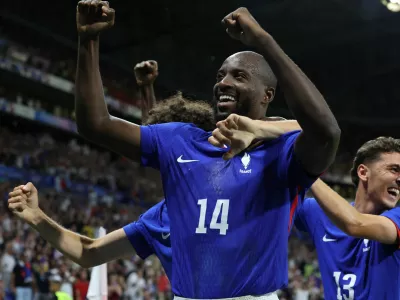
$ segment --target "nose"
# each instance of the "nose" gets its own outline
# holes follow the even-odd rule
[[[217,88],[222,92],[233,87],[233,83],[232,78],[231,79],[228,73],[222,80],[217,83]]]
[[[400,176],[398,176],[396,180],[396,184],[400,187]]]

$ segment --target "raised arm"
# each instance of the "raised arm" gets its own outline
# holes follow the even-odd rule
[[[227,29],[228,34],[237,39],[250,46],[256,47],[265,58],[272,68],[285,95],[289,108],[299,123],[303,130],[296,143],[295,153],[308,173],[314,175],[318,175],[327,169],[334,159],[340,138],[340,130],[335,118],[329,108],[323,97],[314,85],[300,69],[284,52],[271,36],[265,31],[261,27],[252,16],[246,8],[240,8],[224,18],[223,23]]]
[[[315,198],[326,214],[335,225],[347,234],[355,237],[379,241],[379,242],[387,244],[394,244],[398,242],[397,226],[388,218],[384,216],[365,214],[359,212],[344,199],[321,180],[317,180],[313,185],[311,189]]]
[[[143,99],[141,110],[142,110],[142,125],[146,121],[148,116],[148,112],[154,107],[156,103],[156,99],[154,89],[154,82],[158,76],[158,66],[157,62],[153,60],[145,61],[137,64],[134,68],[135,76],[137,84],[140,90],[141,96]]]
[[[114,26],[115,11],[109,7],[108,2],[95,0],[93,1],[79,1],[77,8],[77,28],[79,36],[78,59],[76,75],[75,96],[75,101],[76,119],[79,133],[87,139],[131,159],[138,161],[140,160],[140,126],[115,117],[111,116],[108,111],[105,101],[99,65],[99,36],[100,32]]]
[[[9,209],[19,218],[26,222],[55,248],[67,257],[84,268],[88,268],[108,262],[129,255],[133,255],[135,251],[125,233],[123,229],[119,229],[110,233],[103,237],[96,239],[92,239],[78,234],[64,228],[49,217],[39,208],[38,201],[38,194],[36,189],[30,182],[26,185],[17,187],[10,193],[8,203]]]

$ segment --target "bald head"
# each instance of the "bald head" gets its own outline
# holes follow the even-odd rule
[[[251,51],[241,51],[243,52],[238,52],[228,57],[225,61],[232,60],[237,61],[241,65],[246,67],[246,69],[254,75],[260,78],[263,84],[268,87],[276,88],[277,82],[276,77],[268,63],[263,56],[255,52]]]

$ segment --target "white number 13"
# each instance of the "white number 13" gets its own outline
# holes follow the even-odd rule
[[[348,282],[348,284],[344,284],[342,288],[341,289],[340,284],[341,272],[334,272],[333,276],[334,276],[337,287],[337,300],[344,300],[342,299],[349,300],[353,300],[354,298],[354,290],[353,288],[356,282],[357,276],[354,274],[343,274],[342,280]],[[348,295],[347,297],[344,293],[342,296],[342,289],[346,291],[347,291]]]
[[[226,235],[229,226],[228,223],[229,199],[218,199],[215,206],[209,228],[212,229],[219,229],[221,235]],[[199,199],[197,204],[200,206],[200,213],[198,226],[196,229],[196,234],[203,234],[207,233],[207,227],[205,227],[205,219],[207,208],[207,199]],[[221,216],[220,222],[218,222],[218,217]]]

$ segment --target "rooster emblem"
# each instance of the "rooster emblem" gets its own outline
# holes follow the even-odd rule
[[[246,153],[245,152],[241,160],[242,164],[245,170],[246,169],[247,169],[250,163],[251,158],[249,157],[251,156]]]

